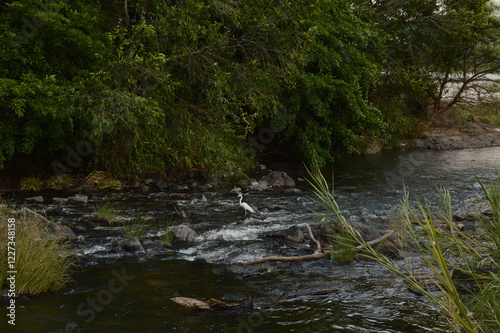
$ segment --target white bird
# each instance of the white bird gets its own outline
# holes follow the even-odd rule
[[[238,194],[239,199],[240,197],[239,204],[244,210],[245,212],[245,216],[246,218],[247,210],[252,213],[255,214],[256,214],[256,211],[250,206],[247,203],[243,202],[242,201],[243,197],[242,194]]]

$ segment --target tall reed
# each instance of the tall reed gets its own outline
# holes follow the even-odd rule
[[[26,294],[37,295],[44,292],[51,291],[57,291],[70,281],[70,271],[73,263],[69,256],[69,248],[65,243],[61,243],[58,239],[51,240],[47,237],[49,233],[46,227],[35,216],[21,213],[8,209],[4,204],[0,210],[0,285],[8,284],[6,279],[10,276],[6,271],[16,271],[15,277],[16,295]],[[7,243],[11,241],[7,238],[8,230],[7,220],[12,218],[16,219],[16,223],[14,244],[10,247],[15,249],[15,269],[7,269],[8,257],[8,248]]]
[[[417,211],[410,206],[409,193],[405,188],[399,208],[403,230],[406,230],[406,237],[415,245],[433,287],[429,289],[429,283],[416,274],[414,261],[390,259],[365,242],[360,235],[346,220],[342,215],[338,204],[325,179],[317,168],[309,172],[315,196],[313,200],[326,210],[326,213],[316,212],[319,216],[328,221],[335,228],[341,228],[357,242],[345,242],[344,246],[355,248],[365,257],[379,263],[404,279],[409,288],[427,297],[449,324],[450,328],[456,332],[489,332],[500,331],[500,279],[496,273],[500,268],[499,258],[500,238],[500,175],[496,173],[496,182],[489,182],[486,186],[477,178],[493,212],[493,219],[481,214],[479,219],[485,231],[483,236],[479,239],[467,235],[459,231],[452,218],[452,209],[450,192],[443,188],[438,189],[436,199],[440,206],[440,212],[435,215],[431,213],[430,205],[426,199],[417,203]],[[469,278],[468,293],[460,293],[452,274],[453,270]],[[436,215],[445,224],[447,231],[436,230]]]

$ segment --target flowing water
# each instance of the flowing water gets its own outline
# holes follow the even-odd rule
[[[9,331],[30,332],[423,332],[442,329],[444,324],[424,298],[409,292],[401,280],[375,263],[362,261],[341,265],[325,259],[308,262],[271,263],[255,266],[238,265],[241,261],[273,255],[289,256],[309,253],[299,246],[265,237],[270,233],[294,225],[317,224],[315,215],[309,210],[317,208],[308,197],[307,183],[296,181],[302,193],[278,191],[253,192],[244,200],[262,210],[262,219],[247,219],[243,216],[235,194],[224,191],[203,193],[208,201],[202,200],[202,193],[187,192],[153,191],[149,193],[121,192],[102,194],[119,212],[117,219],[131,221],[136,217],[149,218],[145,234],[154,240],[164,234],[166,223],[187,224],[199,234],[192,243],[178,244],[173,248],[145,254],[111,254],[109,250],[113,241],[123,238],[121,226],[89,225],[87,216],[95,212],[96,199],[86,205],[44,206],[49,217],[72,227],[86,239],[76,244],[89,258],[74,275],[72,284],[60,291],[33,298],[18,298],[15,330],[10,326]],[[484,179],[492,178],[495,169],[500,169],[500,147],[468,150],[392,152],[337,161],[333,167],[325,169],[325,175],[334,171],[335,193],[343,213],[348,219],[387,229],[389,216],[402,197],[403,185],[414,194],[432,199],[437,186],[444,186],[450,189],[455,210],[465,212],[472,211],[481,195],[474,173]],[[192,312],[172,302],[170,298],[179,296],[207,300],[211,298],[237,302],[251,295],[256,303],[254,309],[218,313]],[[273,169],[286,171],[296,180],[305,174],[299,166],[277,165]],[[309,295],[313,292],[328,288],[339,288],[336,292],[323,295]],[[176,210],[184,210],[186,218],[171,218]],[[264,274],[242,278],[243,274],[260,272]],[[5,318],[5,307],[2,305],[1,315]]]

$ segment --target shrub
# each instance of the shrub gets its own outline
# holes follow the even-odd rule
[[[42,179],[38,177],[25,177],[20,180],[20,187],[21,191],[37,191],[41,189],[43,187],[44,183]]]

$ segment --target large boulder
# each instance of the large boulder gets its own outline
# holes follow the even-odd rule
[[[267,175],[262,177],[260,181],[265,181],[269,186],[278,187],[293,187],[295,186],[295,182],[286,174],[286,172],[273,171]]]
[[[278,231],[270,235],[270,237],[282,239],[299,243],[303,243],[305,239],[304,235],[302,231],[299,226],[292,226],[288,228],[287,229]]]
[[[181,224],[183,225],[179,225],[175,226],[169,228],[170,231],[174,233],[174,236],[173,241],[192,241],[196,235],[197,235],[195,231],[186,225]]]

